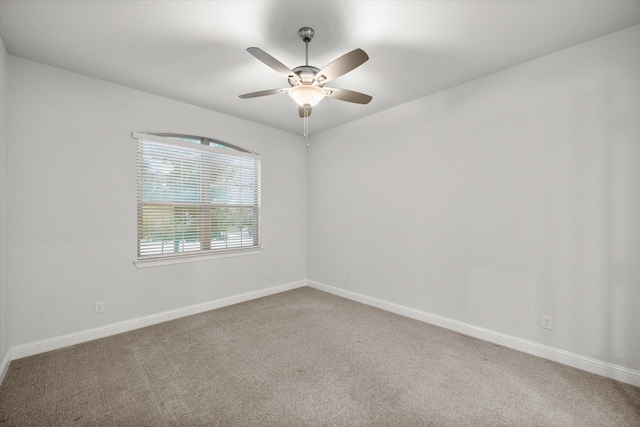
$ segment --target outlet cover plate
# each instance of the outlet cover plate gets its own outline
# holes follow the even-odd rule
[[[104,311],[104,302],[100,301],[101,302],[95,302],[94,307],[94,313],[96,314],[103,313]]]

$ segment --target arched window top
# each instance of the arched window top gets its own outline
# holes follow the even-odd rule
[[[244,153],[257,154],[238,146],[221,141],[212,138],[190,135],[183,134],[165,133],[159,133],[145,132],[148,134],[175,140],[210,146],[215,148],[231,150],[242,152]]]

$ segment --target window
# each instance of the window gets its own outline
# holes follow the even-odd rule
[[[206,138],[186,135],[133,133],[133,137],[137,140],[137,175],[138,187],[137,210],[137,260],[152,260],[243,251],[259,248],[260,190],[261,160],[260,156],[236,146]]]

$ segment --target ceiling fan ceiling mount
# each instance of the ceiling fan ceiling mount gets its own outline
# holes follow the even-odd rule
[[[306,43],[310,42],[313,38],[315,33],[313,29],[309,27],[304,27],[299,30],[299,36],[301,37],[302,41]]]
[[[368,104],[373,97],[355,91],[333,88],[323,88],[326,83],[347,73],[361,65],[369,59],[368,55],[361,49],[356,49],[340,57],[321,69],[308,64],[308,43],[313,39],[315,32],[311,27],[302,27],[298,33],[305,45],[305,65],[300,66],[290,69],[279,61],[259,48],[251,47],[246,50],[262,62],[279,73],[287,77],[290,88],[265,90],[241,95],[239,97],[245,99],[288,92],[290,96],[299,106],[300,117],[308,117],[311,112],[311,107],[321,100],[326,96],[343,101],[362,104]]]

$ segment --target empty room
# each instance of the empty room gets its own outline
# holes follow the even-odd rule
[[[152,1],[0,1],[0,426],[640,426],[640,1]]]

